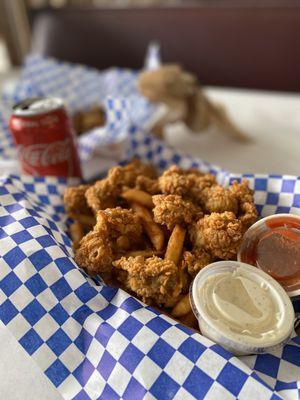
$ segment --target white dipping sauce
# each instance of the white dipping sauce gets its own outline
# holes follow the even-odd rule
[[[243,354],[258,353],[271,350],[270,348],[281,344],[289,338],[293,329],[294,311],[290,299],[278,283],[268,275],[256,268],[239,262],[225,261],[209,265],[199,272],[194,281],[191,296],[194,310],[198,318],[201,331],[205,335],[236,354]]]

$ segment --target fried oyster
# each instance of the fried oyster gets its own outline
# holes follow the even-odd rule
[[[92,211],[88,204],[85,196],[88,189],[89,189],[90,185],[80,185],[76,187],[69,187],[65,189],[64,196],[64,202],[66,211],[69,216],[79,214],[89,215]]]
[[[188,200],[184,200],[181,196],[177,195],[156,195],[152,197],[154,205],[153,211],[154,217],[155,222],[164,225],[166,225],[169,230],[172,230],[177,224],[185,226],[189,224],[196,219],[203,215],[200,208]]]
[[[101,210],[97,212],[97,222],[93,230],[83,237],[79,244],[75,255],[75,259],[78,264],[93,273],[110,272],[112,262],[119,254],[132,248],[132,244],[136,244],[141,240],[142,232],[142,228],[140,220],[137,215],[134,214],[132,210],[124,209],[119,207],[111,209]]]
[[[210,253],[213,258],[228,259],[232,259],[236,257],[237,251],[241,243],[243,235],[243,229],[241,221],[237,218],[233,212],[227,212],[221,213],[211,213],[210,215],[206,215],[190,228],[190,237],[194,247],[202,249]]]
[[[183,254],[182,264],[182,268],[188,272],[190,276],[194,278],[201,269],[212,262],[213,262],[213,257],[206,251],[202,248],[196,248],[191,251],[185,251]]]
[[[139,296],[145,303],[163,305],[167,307],[172,306],[177,300],[182,288],[177,266],[171,261],[162,259],[156,256],[145,258],[141,256],[136,257],[122,258],[113,262],[114,267],[127,272],[125,275],[121,274],[121,280],[125,287]]]

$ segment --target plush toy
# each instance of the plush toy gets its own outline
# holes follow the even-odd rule
[[[231,120],[222,106],[215,104],[207,98],[200,86],[196,76],[183,70],[180,65],[164,65],[157,69],[143,72],[139,75],[138,86],[141,94],[153,102],[162,103],[165,105],[166,111],[152,129],[152,133],[162,138],[165,125],[176,122],[183,121],[192,132],[198,133],[213,125],[223,132],[230,135],[236,139],[242,141],[248,140],[248,136],[239,129]]]

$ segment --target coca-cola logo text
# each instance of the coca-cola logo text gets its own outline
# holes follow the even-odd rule
[[[26,146],[19,146],[19,154],[22,161],[26,164],[32,167],[47,167],[53,165],[59,164],[70,160],[71,156],[71,143],[69,139],[68,140],[53,142],[54,143],[37,144]]]

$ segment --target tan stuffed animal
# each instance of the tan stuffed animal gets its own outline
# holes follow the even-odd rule
[[[216,105],[207,98],[200,87],[196,76],[182,70],[181,66],[175,65],[165,65],[155,70],[145,71],[139,75],[138,86],[141,94],[151,101],[165,104],[168,111],[155,125],[152,129],[153,133],[157,136],[162,137],[165,124],[181,121],[193,132],[200,132],[212,125],[216,126],[221,131],[230,135],[236,139],[242,141],[249,140],[248,136],[244,133],[231,121],[223,107]]]

